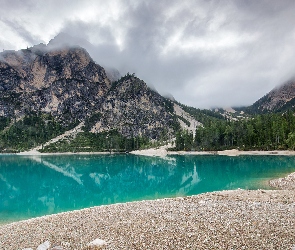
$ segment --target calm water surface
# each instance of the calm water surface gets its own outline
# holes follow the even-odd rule
[[[268,188],[267,180],[295,172],[295,157],[285,156],[241,156],[237,157],[217,156],[175,156],[164,159],[159,158],[129,155],[86,155],[30,156],[0,155],[0,224],[39,216],[100,205],[139,200],[192,195],[211,191],[235,189],[239,188],[248,189]]]

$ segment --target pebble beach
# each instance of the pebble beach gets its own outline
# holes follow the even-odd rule
[[[294,190],[236,190],[208,193],[187,197],[135,202],[96,207],[37,218],[0,226],[0,248],[5,250],[16,249],[140,249],[291,249],[295,249],[295,213]],[[95,240],[103,244],[95,245],[88,244]]]

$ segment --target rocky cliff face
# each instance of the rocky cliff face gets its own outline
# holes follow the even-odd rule
[[[295,80],[291,80],[281,86],[274,89],[266,95],[260,99],[247,109],[251,112],[254,113],[258,113],[275,112],[284,111],[295,106]]]
[[[153,139],[161,138],[161,135],[168,135],[172,133],[174,120],[173,108],[169,107],[170,102],[159,94],[153,91],[140,79],[132,75],[127,75],[120,80],[114,83],[103,103],[99,111],[101,115],[100,119],[91,128],[91,132],[101,132],[111,129],[117,129],[122,134],[127,137],[144,136]]]
[[[107,77],[104,69],[95,63],[84,49],[78,47],[74,48],[67,48],[56,50],[51,50],[45,46],[38,46],[29,49],[18,51],[6,51],[0,54],[0,115],[5,116],[13,116],[20,117],[24,114],[30,111],[38,111],[50,113],[63,122],[70,122],[75,119],[81,120],[92,113],[101,103],[104,96],[110,88],[110,81]]]
[[[82,47],[67,47],[59,49],[41,44],[30,48],[19,51],[5,51],[0,54],[0,117],[12,117],[20,120],[25,115],[33,112],[51,114],[64,127],[70,127],[69,124],[76,124],[84,121],[89,132],[97,133],[116,129],[123,135],[127,137],[144,136],[150,139],[159,139],[163,134],[168,135],[172,133],[175,122],[173,111],[173,104],[168,100],[149,88],[145,83],[133,75],[128,75],[112,84],[104,69],[93,61],[87,52]],[[119,73],[113,70],[107,73],[113,81],[119,78]]]

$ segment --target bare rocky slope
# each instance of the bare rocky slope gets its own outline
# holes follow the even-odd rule
[[[120,80],[114,83],[108,94],[104,100],[99,111],[98,119],[91,128],[91,132],[96,133],[112,129],[116,129],[123,135],[128,137],[143,136],[153,139],[158,139],[163,135],[172,134],[174,122],[174,111],[172,103],[162,96],[148,87],[146,83],[133,75],[127,75]]]
[[[51,50],[44,45],[18,51],[5,51],[0,54],[0,115],[5,116],[20,117],[25,114],[32,111],[50,113],[64,123],[68,123],[72,122],[76,119],[81,120],[98,108],[111,85],[103,68],[95,63],[84,49],[79,47],[55,50]]]
[[[275,88],[263,97],[258,100],[254,104],[247,108],[247,111],[251,113],[257,113],[278,112],[285,111],[295,106],[295,79],[293,79],[280,86]]]

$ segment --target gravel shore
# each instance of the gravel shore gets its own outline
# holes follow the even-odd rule
[[[136,202],[96,207],[77,211],[42,217],[25,221],[0,226],[0,248],[5,250],[30,248],[35,249],[41,244],[48,240],[51,246],[47,249],[95,249],[86,245],[97,238],[107,242],[103,249],[291,249],[295,248],[295,214],[294,191],[282,190],[259,190],[255,191],[241,190],[208,193],[189,197]]]
[[[273,180],[272,180],[269,182],[270,186],[281,189],[294,190],[295,192],[295,173],[292,173],[287,176],[286,177]]]

